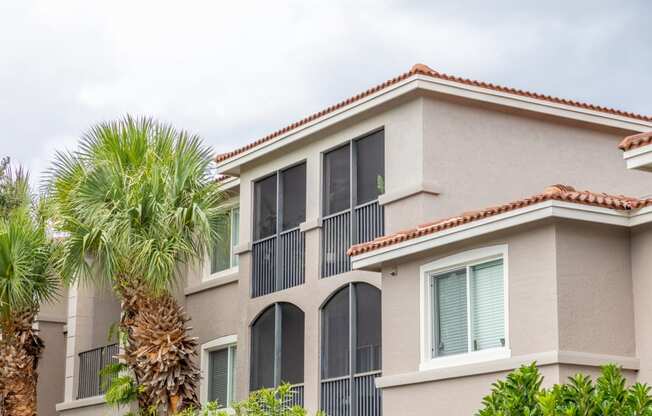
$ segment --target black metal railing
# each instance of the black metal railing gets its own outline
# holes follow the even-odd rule
[[[290,406],[297,406],[304,407],[304,384],[294,384],[291,389],[292,393],[290,399],[286,402]]]
[[[100,395],[105,393],[105,388],[110,381],[110,379],[100,377],[100,371],[109,364],[118,362],[119,347],[117,343],[105,346],[79,353],[79,379],[78,384],[77,399],[80,399]]]
[[[303,284],[305,280],[305,234],[297,227],[257,241],[252,244],[252,297],[257,297]]]
[[[382,413],[382,404],[381,391],[375,387],[375,378],[381,375],[380,371],[361,374],[357,374],[352,377],[347,376],[321,381],[321,409],[329,416],[380,416]],[[353,383],[353,389],[351,389],[351,383]]]
[[[369,241],[384,235],[384,208],[376,201],[371,201],[355,207],[352,211],[348,210],[325,217],[322,224],[322,277],[327,277],[339,274],[351,270],[350,258],[346,253],[351,245]]]

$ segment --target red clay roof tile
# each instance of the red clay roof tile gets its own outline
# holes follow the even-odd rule
[[[647,145],[652,143],[652,131],[646,132],[633,135],[626,137],[621,141],[618,147],[625,151],[633,149]]]
[[[582,108],[590,110],[646,121],[652,121],[652,116],[648,116],[585,103],[522,90],[445,74],[434,70],[423,64],[415,64],[409,71],[373,87],[365,91],[302,119],[240,148],[216,156],[216,162],[221,162],[247,151],[306,124],[375,93],[416,75],[423,75],[439,79],[515,95]]]
[[[459,226],[465,224],[549,200],[554,200],[600,207],[623,211],[628,211],[652,205],[652,199],[641,199],[619,195],[612,195],[587,191],[576,191],[573,187],[565,185],[554,185],[546,188],[542,193],[504,204],[475,211],[467,212],[457,216],[421,225],[413,229],[402,231],[389,235],[380,237],[368,242],[355,245],[348,250],[347,254],[353,256],[368,252],[416,238]]]

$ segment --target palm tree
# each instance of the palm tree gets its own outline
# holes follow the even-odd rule
[[[84,135],[76,152],[58,153],[46,185],[56,213],[56,228],[67,234],[57,268],[67,283],[88,279],[96,284],[110,284],[123,303],[120,328],[126,338],[123,357],[140,387],[138,401],[140,409],[154,409],[163,414],[172,414],[190,406],[198,406],[197,387],[200,375],[196,362],[197,339],[189,335],[186,314],[173,295],[185,267],[200,263],[211,248],[225,222],[224,195],[209,171],[213,153],[198,138],[147,118],[135,119],[128,116],[122,120],[98,124]]]
[[[27,174],[19,170],[12,174],[8,164],[8,159],[4,159],[0,164],[0,415],[35,416],[37,411],[37,366],[44,345],[33,326],[35,317],[42,303],[52,299],[58,287],[51,260],[55,252],[55,243],[48,238],[45,225],[38,213],[30,195]]]

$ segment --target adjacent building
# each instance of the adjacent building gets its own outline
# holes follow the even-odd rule
[[[229,405],[254,390],[290,382],[295,393],[293,400],[313,412],[320,409],[333,416],[421,415],[424,411],[466,416],[476,411],[492,382],[523,363],[538,361],[549,384],[578,371],[595,373],[602,362],[620,363],[630,380],[652,381],[652,322],[647,305],[652,299],[652,277],[648,271],[652,213],[650,165],[652,117],[635,114],[441,74],[423,65],[415,65],[410,71],[215,159],[223,187],[231,193],[229,231],[206,264],[189,268],[180,298],[192,319],[193,333],[200,339],[201,398]],[[113,358],[118,346],[106,339],[110,326],[119,319],[119,304],[105,288],[74,287],[67,294],[65,372],[56,383],[66,388],[57,410],[60,415],[96,415],[121,412],[105,407],[97,370]]]

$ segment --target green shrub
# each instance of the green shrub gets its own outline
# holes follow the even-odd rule
[[[477,412],[477,416],[652,416],[652,399],[649,386],[639,383],[626,387],[626,381],[618,367],[612,364],[603,366],[601,374],[594,383],[589,376],[581,374],[570,377],[567,383],[555,385],[549,389],[541,389],[543,379],[534,362],[530,365],[523,366],[508,375],[506,379],[494,383],[491,393],[483,399],[483,408]]]

